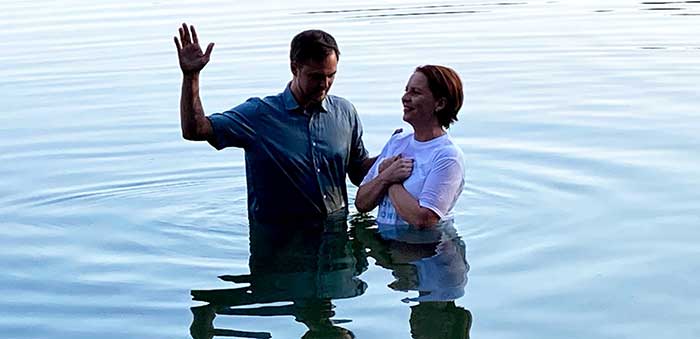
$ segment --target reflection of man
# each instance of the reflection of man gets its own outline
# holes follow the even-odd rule
[[[185,139],[207,141],[216,148],[241,147],[245,152],[249,218],[254,221],[273,221],[318,218],[339,210],[347,210],[346,173],[354,184],[359,184],[373,162],[363,145],[361,124],[353,105],[345,99],[327,94],[335,78],[338,60],[340,53],[334,38],[328,33],[318,30],[304,31],[295,36],[291,43],[290,60],[292,79],[282,93],[264,98],[252,98],[226,112],[205,116],[199,95],[199,73],[209,61],[214,44],[209,44],[205,52],[201,50],[194,27],[183,24],[175,41],[183,77],[180,111],[182,135]]]
[[[357,297],[365,292],[367,285],[357,277],[368,265],[363,252],[352,246],[347,233],[347,226],[344,213],[323,223],[298,225],[252,224],[250,228],[250,275],[220,276],[222,280],[250,285],[231,289],[207,290],[192,290],[194,300],[209,302],[206,306],[192,307],[194,318],[190,332],[195,339],[210,338],[215,335],[238,334],[244,333],[250,337],[262,338],[270,334],[265,332],[246,332],[213,328],[213,322],[216,315],[249,315],[266,316],[293,315],[296,321],[305,324],[308,330],[303,338],[354,338],[353,332],[336,325],[342,321],[330,319],[335,315],[332,299]],[[240,307],[246,305],[276,303],[287,302],[287,305],[262,306],[251,308]]]
[[[420,304],[411,306],[410,324],[412,337],[416,339],[421,338],[455,338],[464,339],[469,338],[472,317],[469,311],[455,304],[455,300],[464,295],[469,266],[466,260],[466,251],[465,244],[457,234],[451,222],[438,224],[436,228],[428,229],[421,229],[408,225],[379,225],[378,229],[368,228],[374,224],[369,219],[353,223],[355,235],[364,246],[370,249],[369,255],[375,259],[377,265],[391,270],[396,280],[389,284],[390,288],[401,291],[418,291],[418,296],[413,298],[403,298],[404,302],[416,302]]]
[[[441,301],[439,302],[421,302],[417,305],[411,306],[410,325],[412,338],[417,339],[468,339],[470,336],[470,329],[472,321],[472,316],[470,311],[456,305],[454,301]]]

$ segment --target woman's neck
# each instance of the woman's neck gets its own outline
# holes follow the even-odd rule
[[[431,140],[446,134],[446,131],[440,126],[431,126],[424,128],[414,128],[414,138],[416,141],[423,142]]]

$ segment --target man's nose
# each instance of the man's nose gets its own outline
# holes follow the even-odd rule
[[[322,89],[326,89],[329,88],[332,80],[330,78],[326,77],[327,78],[323,78],[325,79],[321,81],[321,87]]]

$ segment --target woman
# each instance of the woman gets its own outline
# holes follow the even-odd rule
[[[433,226],[443,220],[453,219],[452,210],[462,190],[464,182],[464,157],[459,147],[452,142],[446,131],[453,122],[457,120],[457,114],[463,102],[463,93],[461,80],[455,71],[445,66],[426,65],[418,67],[408,81],[402,100],[403,106],[403,119],[413,127],[413,133],[403,132],[394,134],[387,143],[358,189],[355,202],[358,211],[367,212],[379,205],[377,223],[397,225],[408,224],[423,228]]]

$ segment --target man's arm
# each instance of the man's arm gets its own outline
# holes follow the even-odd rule
[[[364,178],[376,161],[378,157],[379,156],[374,156],[376,157],[371,157],[366,159],[362,162],[361,167],[362,177]]]
[[[183,138],[196,141],[213,140],[213,129],[210,121],[205,115],[199,94],[199,78],[200,72],[209,61],[215,43],[210,43],[207,47],[206,52],[203,53],[199,45],[197,35],[193,26],[188,27],[184,22],[179,31],[180,40],[176,37],[173,38],[177,49],[179,62],[183,75],[182,88],[180,104],[180,111],[181,127]]]
[[[354,167],[350,167],[348,171],[348,176],[350,180],[354,185],[359,186],[364,178],[367,174],[376,161],[378,156],[374,156],[376,157],[367,158],[362,161],[359,165]]]
[[[354,185],[359,186],[362,181],[376,161],[378,156],[373,157],[369,157],[361,161],[358,167],[350,168],[348,174],[350,180]],[[403,131],[403,128],[398,128],[393,132],[392,136],[399,133]],[[361,138],[359,141],[360,147],[364,148]],[[360,127],[361,130],[361,124]]]
[[[180,115],[182,135],[186,140],[198,141],[209,140],[213,138],[213,129],[211,123],[205,115],[199,94],[199,73],[193,74],[183,74],[183,78],[180,105]]]

